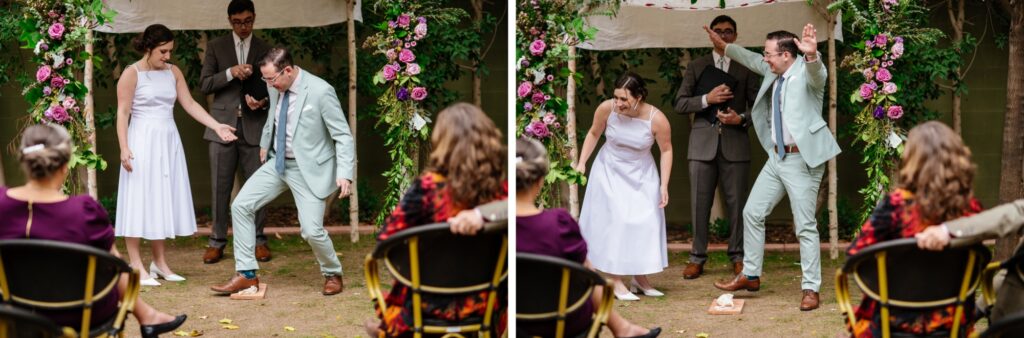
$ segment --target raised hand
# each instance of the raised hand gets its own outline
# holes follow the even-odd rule
[[[724,50],[727,44],[718,34],[713,31],[707,26],[703,26],[704,30],[708,33],[710,41],[712,42],[715,48],[719,49]]]
[[[798,40],[794,40],[794,42],[797,46],[800,51],[805,55],[809,56],[816,57],[817,49],[817,43],[816,30],[812,24],[809,23],[805,25],[802,33],[802,37]]]
[[[236,140],[237,138],[234,133],[236,129],[232,127],[225,124],[218,124],[214,130],[218,135],[224,142],[231,142]]]

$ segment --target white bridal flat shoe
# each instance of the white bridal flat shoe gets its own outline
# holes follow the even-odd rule
[[[143,286],[160,286],[161,284],[156,279],[151,277],[152,278],[145,279],[141,279],[139,283]]]
[[[164,273],[156,266],[154,262],[151,262],[150,268],[150,273],[158,277],[167,280],[165,281],[178,282],[184,281],[187,279],[177,274],[171,274],[169,275]],[[155,278],[149,278],[154,280],[155,283]],[[143,285],[147,285],[144,282]],[[155,284],[159,286],[159,283]]]
[[[632,280],[631,285],[631,291],[636,293],[639,289],[645,296],[654,297],[661,297],[665,295],[663,293],[653,288],[648,289],[644,289],[634,280]]]
[[[614,293],[614,295],[617,300],[624,301],[639,301],[640,299],[639,297],[634,294],[630,292],[625,292],[627,293],[623,294]]]

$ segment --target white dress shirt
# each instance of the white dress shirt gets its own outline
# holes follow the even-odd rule
[[[245,64],[248,56],[251,45],[253,35],[251,34],[245,39],[241,39],[236,33],[232,32],[231,34],[233,38],[233,44],[238,62],[237,64]],[[231,72],[230,67],[225,71],[227,78],[228,82],[232,81],[234,77]]]
[[[774,146],[776,143],[775,132],[776,125],[774,119],[775,109],[773,96],[775,92],[774,86],[778,84],[777,79],[770,90],[769,102],[770,108],[770,113],[771,139]],[[780,93],[781,97],[784,98],[786,93],[786,87],[789,80],[795,67],[791,65],[787,71],[781,76],[784,78],[783,87]],[[788,128],[785,123],[782,123],[783,129],[783,137],[785,146],[794,145],[795,141],[790,133]],[[782,115],[783,121],[786,117],[785,99],[781,99],[779,107],[782,111]]]
[[[299,94],[297,85],[301,80],[302,72],[298,67],[294,67],[296,71],[296,76],[291,87],[286,91],[290,93],[289,96],[286,126],[286,143],[284,155],[287,158],[294,158],[292,143],[293,138],[298,121],[299,114],[302,110],[296,106]],[[274,117],[274,127],[276,132],[279,123],[278,119],[281,107],[280,103],[284,96],[284,92],[280,92],[277,99],[279,103],[276,107],[277,108],[273,115]],[[276,145],[276,136],[275,141],[271,141]],[[275,148],[275,151],[280,152],[280,150]]]

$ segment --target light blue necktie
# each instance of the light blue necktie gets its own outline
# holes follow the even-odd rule
[[[780,75],[775,85],[775,89],[773,97],[773,120],[775,123],[775,133],[776,149],[779,160],[784,159],[786,152],[783,134],[783,126],[781,112],[781,92],[783,85],[784,78]]]
[[[286,141],[287,119],[287,113],[289,106],[289,92],[286,91],[280,103],[280,109],[277,121],[277,125],[275,151],[276,152],[275,167],[278,173],[283,176],[285,172]]]

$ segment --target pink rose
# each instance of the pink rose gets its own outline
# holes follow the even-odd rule
[[[408,27],[412,18],[410,16],[406,14],[401,14],[398,18],[397,22],[400,27]]]
[[[399,60],[403,62],[408,63],[415,61],[415,55],[411,50],[407,49],[403,49],[399,54]]]
[[[46,65],[44,65],[38,69],[36,74],[36,78],[38,82],[44,82],[49,78],[52,73],[52,70],[50,66]]]
[[[532,55],[536,56],[540,56],[543,55],[544,51],[545,51],[546,45],[543,40],[538,39],[534,41],[529,45],[529,49]]]
[[[550,132],[545,124],[541,121],[533,121],[527,126],[526,133],[538,138],[545,138],[550,136]]]
[[[883,82],[887,82],[891,80],[892,80],[892,76],[890,72],[885,68],[880,68],[876,73],[876,79]]]
[[[394,80],[397,76],[397,74],[400,69],[397,65],[391,64],[387,64],[389,65],[385,65],[382,71],[384,79],[388,81]]]
[[[421,70],[420,66],[416,63],[408,63],[406,69],[406,73],[410,75],[415,75],[420,74]]]
[[[385,54],[389,62],[393,61],[397,56],[397,55],[394,49],[390,49],[386,51]]]
[[[882,87],[882,92],[886,94],[891,94],[896,93],[898,89],[896,84],[892,82],[885,82]]]
[[[44,116],[57,123],[62,124],[72,119],[65,108],[60,106],[51,106],[44,114]]]
[[[861,85],[860,90],[860,94],[861,98],[866,100],[871,98],[874,94],[874,89],[872,85],[874,83],[870,84],[865,83]]]
[[[895,120],[901,118],[903,114],[903,110],[901,106],[896,105],[888,107],[887,116],[891,119]]]
[[[51,79],[50,85],[55,88],[63,88],[66,83],[63,78],[58,75],[54,75]]]
[[[555,123],[557,119],[557,116],[552,113],[548,113],[543,116],[542,121],[546,124],[550,124],[548,125]]]
[[[887,43],[888,40],[886,35],[884,34],[878,34],[874,39],[874,44],[879,47],[884,48]]]
[[[415,26],[414,31],[415,35],[417,35],[417,39],[424,37],[427,33],[427,25],[424,23],[420,23]]]
[[[76,101],[71,97],[68,97],[62,102],[62,106],[67,109],[71,109],[72,108],[76,105]]]
[[[416,101],[421,101],[426,98],[427,94],[427,90],[423,87],[414,87],[411,94],[412,99]]]
[[[520,98],[523,98],[527,97],[532,90],[532,84],[528,81],[523,81],[519,86],[517,90],[517,93]]]
[[[49,27],[48,32],[49,36],[54,39],[61,39],[65,31],[65,26],[58,22],[56,23],[55,23]]]
[[[895,45],[891,48],[891,52],[894,59],[897,59],[901,57],[904,52],[904,47],[903,43],[898,41],[897,39],[898,42],[894,44]]]
[[[545,96],[542,92],[538,91],[534,93],[532,97],[532,101],[536,104],[542,104],[547,101],[546,100]]]

